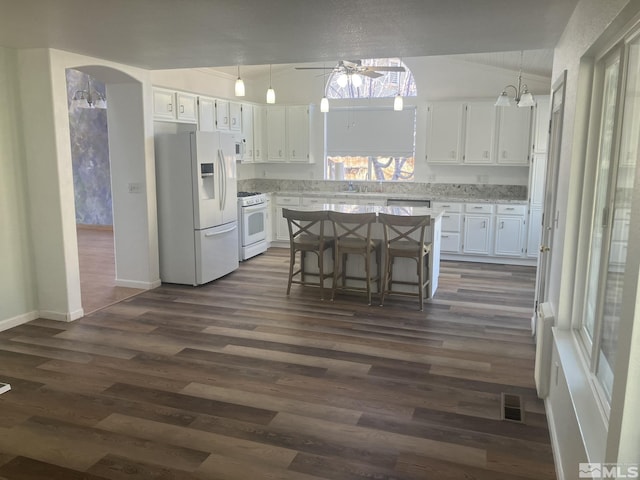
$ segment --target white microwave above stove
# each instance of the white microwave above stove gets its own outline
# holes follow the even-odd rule
[[[234,137],[235,151],[235,157],[236,161],[242,161],[244,158],[246,146],[246,141],[244,138]]]

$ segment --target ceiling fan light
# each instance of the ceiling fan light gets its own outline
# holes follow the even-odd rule
[[[393,107],[394,111],[402,111],[403,109],[403,97],[398,93],[395,97]]]
[[[344,88],[346,87],[348,83],[348,79],[346,75],[344,74],[342,74],[338,76],[336,81],[338,85],[342,88]]]
[[[535,101],[532,94],[529,92],[525,90],[525,91],[522,95],[519,102],[517,103],[518,107],[531,107],[535,106]]]
[[[362,77],[358,74],[352,74],[351,77],[352,83],[355,88],[358,88],[362,86],[363,82],[363,81]]]
[[[325,96],[323,97],[322,98],[320,104],[320,110],[322,113],[326,113],[329,112],[329,102],[327,97]]]
[[[239,77],[238,77],[235,83],[235,96],[240,97],[244,97],[245,95],[245,86],[243,80]]]
[[[506,92],[507,91],[503,91],[499,96],[495,104],[496,107],[508,107],[512,105],[511,99],[509,97]]]
[[[268,88],[266,95],[266,103],[269,104],[275,104],[275,92],[273,88],[271,87]]]

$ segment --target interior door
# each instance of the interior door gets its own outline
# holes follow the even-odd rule
[[[557,226],[556,200],[557,188],[557,182],[562,132],[566,77],[567,73],[565,70],[562,75],[554,84],[551,102],[551,110],[549,144],[547,151],[549,156],[547,163],[544,186],[544,201],[543,205],[541,243],[538,258],[536,282],[535,313],[537,314],[538,306],[548,298],[548,286],[551,261],[553,253],[551,247],[555,230]],[[532,322],[532,330],[535,330],[535,322]]]

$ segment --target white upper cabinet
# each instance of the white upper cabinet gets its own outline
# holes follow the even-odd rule
[[[254,106],[247,104],[243,104],[241,109],[242,123],[242,137],[245,143],[245,149],[242,161],[243,163],[254,162],[254,119],[253,115],[254,111]]]
[[[285,161],[287,158],[286,131],[287,124],[286,121],[286,110],[284,106],[268,106],[266,109],[266,116],[267,150],[267,157],[268,161]]]
[[[497,163],[507,165],[528,165],[530,150],[530,137],[532,113],[532,108],[527,107],[523,108],[515,107],[500,107],[497,114],[499,119],[498,134]]]
[[[215,103],[216,125],[216,129],[222,131],[228,131],[230,128],[230,120],[229,105],[229,101],[224,100],[216,99]]]
[[[463,155],[462,151],[463,117],[464,104],[461,102],[439,102],[429,104],[427,108],[427,113],[426,158],[428,162],[444,164],[461,163]]]
[[[286,111],[287,123],[287,135],[288,157],[290,161],[300,161],[305,162],[309,160],[309,107],[305,105],[300,106],[289,106]]]
[[[264,140],[265,108],[261,106],[255,105],[253,107],[253,143],[254,155],[253,157],[255,162],[264,162],[266,157],[264,147]]]
[[[198,120],[199,130],[202,131],[212,132],[215,131],[215,99],[208,97],[198,97]]]
[[[494,162],[494,156],[495,110],[494,102],[484,101],[479,102],[469,102],[465,107],[466,118],[465,127],[465,145],[463,157],[463,163],[470,164],[489,164]]]
[[[228,110],[229,118],[229,130],[233,132],[242,132],[242,108],[241,104],[234,102],[229,102],[229,112]]]
[[[183,92],[178,92],[166,89],[158,88],[153,88],[153,97],[154,119],[187,123],[197,123],[197,95]]]

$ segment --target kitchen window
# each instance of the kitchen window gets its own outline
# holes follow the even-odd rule
[[[406,182],[414,181],[416,108],[408,106],[401,111],[395,111],[390,107],[361,107],[333,108],[325,115],[325,140],[326,150],[325,179],[343,180],[394,181]]]
[[[604,405],[611,404],[620,321],[633,321],[633,318],[622,318],[623,294],[625,287],[627,258],[633,195],[639,193],[634,183],[637,167],[640,139],[640,38],[637,31],[635,36],[611,50],[597,62],[595,73],[595,94],[592,99],[598,99],[592,119],[598,122],[598,128],[591,129],[598,132],[597,146],[594,157],[597,164],[583,198],[591,203],[590,217],[583,220],[583,225],[589,224],[587,265],[582,320],[577,330],[579,339],[589,363],[590,372]]]

